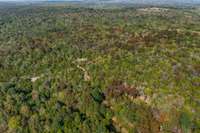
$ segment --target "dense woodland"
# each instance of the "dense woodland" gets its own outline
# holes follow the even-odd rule
[[[0,133],[103,133],[200,133],[200,8],[156,7],[98,8],[89,8],[84,6],[72,5],[39,5],[0,7]]]

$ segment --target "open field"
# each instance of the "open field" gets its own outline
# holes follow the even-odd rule
[[[48,132],[85,133],[104,133],[108,132],[137,133],[200,133],[200,8],[152,7],[102,8],[89,8],[80,6],[68,5],[63,6],[59,5],[23,6],[16,6],[0,8],[0,132],[17,133],[25,132],[38,133]]]

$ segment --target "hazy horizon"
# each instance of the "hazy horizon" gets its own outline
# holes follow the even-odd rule
[[[180,3],[200,3],[200,0],[0,0],[0,2],[33,2],[37,1],[35,2],[40,1],[67,1],[65,2],[69,1],[73,1],[88,2],[125,2],[140,3],[175,3],[173,2]]]
[[[118,4],[129,4],[134,5],[132,4],[145,5],[156,5],[154,6],[161,5],[172,5],[183,6],[200,5],[200,0],[0,0],[4,5],[9,3],[11,4],[13,3],[18,4],[33,4],[35,3],[39,4],[41,1],[41,3],[54,2],[76,2],[76,3],[80,2],[82,4],[89,4],[91,3],[101,5]]]

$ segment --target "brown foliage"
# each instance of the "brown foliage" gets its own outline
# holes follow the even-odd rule
[[[135,87],[131,86],[130,86],[126,84],[121,81],[114,81],[108,88],[106,92],[106,96],[116,97],[120,96],[124,94],[126,94],[133,97],[133,98],[137,98],[135,97],[139,96],[139,92]]]
[[[30,45],[29,45],[32,50],[37,49],[42,50],[40,51],[47,53],[45,52],[50,52],[51,48],[50,48],[48,43],[49,43],[46,38],[41,39],[43,38],[35,38],[30,41],[31,42]]]

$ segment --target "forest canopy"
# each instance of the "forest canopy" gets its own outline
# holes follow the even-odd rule
[[[19,133],[23,132],[40,133],[46,132],[71,133],[135,133],[200,133],[200,92],[199,88],[200,84],[200,7],[197,6],[193,7],[182,8],[174,6],[124,6],[114,5],[95,7],[92,5],[62,4],[58,3],[56,4],[0,6],[0,132],[8,132]]]

